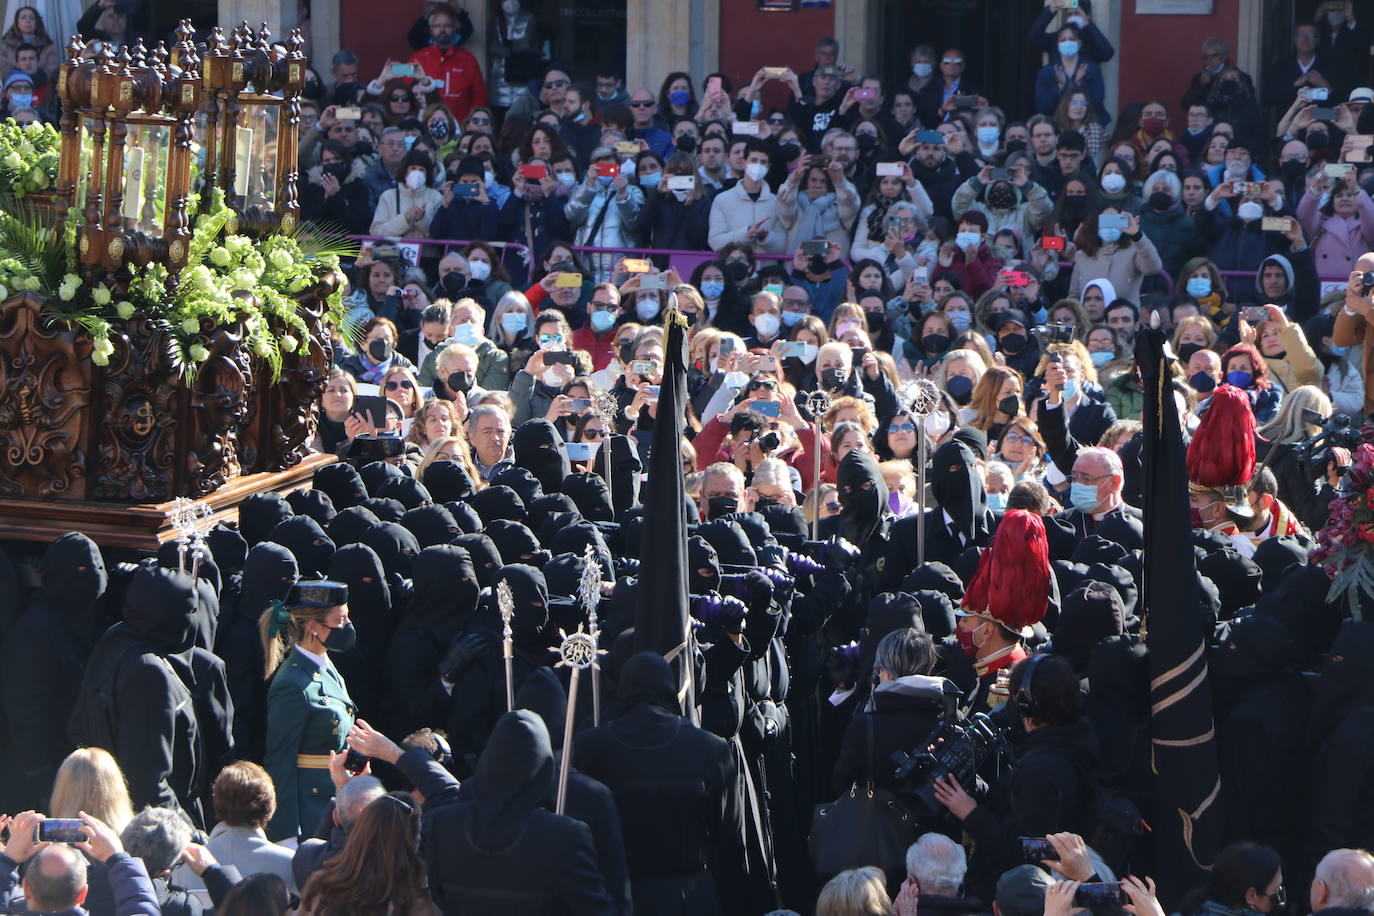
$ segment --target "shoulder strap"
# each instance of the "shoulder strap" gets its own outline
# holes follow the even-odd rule
[[[603,224],[609,208],[614,204],[615,192],[612,192],[607,195],[606,202],[592,225],[591,229],[586,237],[586,241],[588,245],[594,245],[597,234],[600,230]]]
[[[865,758],[865,781],[870,794],[874,787],[874,728],[871,713],[864,712],[866,753]]]

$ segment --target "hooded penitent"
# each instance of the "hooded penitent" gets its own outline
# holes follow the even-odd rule
[[[283,600],[298,577],[298,565],[294,556],[288,549],[272,541],[264,541],[254,546],[250,551],[244,565],[243,585],[238,605],[239,615],[256,622],[273,601]]]
[[[978,568],[962,601],[963,607],[970,613],[991,617],[1013,632],[1039,622],[1045,616],[1050,595],[1051,572],[1043,523],[1039,516],[1025,510],[1010,510],[1004,515],[990,546],[981,556]]]
[[[42,570],[42,590],[38,599],[56,613],[70,621],[85,649],[89,651],[103,628],[104,609],[102,600],[108,586],[108,577],[103,558],[97,545],[82,533],[70,532],[54,540],[45,551]]]
[[[474,494],[465,501],[476,511],[486,525],[497,519],[505,519],[515,521],[522,521],[525,515],[524,502],[515,491],[508,487],[500,485],[493,485]]]
[[[312,485],[315,490],[325,493],[329,496],[336,510],[340,511],[357,505],[369,495],[367,488],[356,468],[344,462],[338,462],[320,468],[315,471]]]
[[[239,506],[239,529],[250,547],[260,541],[268,539],[270,533],[275,526],[292,516],[292,512],[284,497],[275,492],[250,494]]]
[[[505,581],[509,584],[514,602],[514,615],[512,621],[513,640],[517,650],[525,654],[527,659],[537,666],[547,664],[557,659],[547,651],[549,647],[546,635],[548,620],[548,593],[546,583],[540,570],[531,566],[516,563],[503,566],[497,575],[497,582]]]
[[[590,521],[614,521],[614,514],[610,491],[600,475],[589,473],[578,473],[566,475],[561,486],[562,492],[571,498],[579,512]]]
[[[134,575],[126,591],[124,617],[125,629],[142,638],[156,654],[165,656],[184,652],[193,646],[197,630],[197,607],[195,587],[189,573],[156,567],[143,566]]]
[[[478,760],[474,777],[476,814],[469,839],[478,851],[494,855],[508,850],[519,838],[531,813],[551,803],[556,785],[555,764],[548,730],[540,716],[528,710],[521,709],[506,713],[498,720]]]
[[[618,707],[627,712],[643,704],[674,715],[681,715],[673,671],[660,654],[649,652],[639,652],[630,657],[621,668],[617,690]]]
[[[854,449],[840,462],[837,472],[838,497],[841,507],[839,517],[840,534],[861,549],[879,528],[888,504],[888,489],[875,459],[865,451]]]
[[[520,425],[513,433],[512,442],[515,464],[528,470],[539,482],[544,493],[560,492],[564,478],[572,471],[563,438],[551,422],[544,419],[531,419]]]
[[[379,490],[387,481],[404,477],[404,472],[394,465],[384,461],[374,461],[363,466],[359,473],[371,496],[381,496]]]
[[[372,511],[362,506],[354,506],[339,512],[327,527],[327,533],[338,549],[350,544],[361,543],[367,531],[382,521]]]
[[[436,502],[445,502],[464,499],[475,493],[475,485],[464,466],[457,461],[445,460],[432,462],[425,470],[423,476],[423,483]]]
[[[376,490],[376,495],[383,498],[390,498],[398,501],[408,510],[434,502],[431,495],[421,482],[411,477],[399,477],[387,480]]]
[[[381,522],[366,533],[363,542],[376,553],[388,575],[406,577],[410,576],[414,558],[421,549],[418,541],[411,532],[399,524],[388,522]]]
[[[443,646],[469,622],[476,610],[479,587],[471,559],[465,548],[449,545],[425,547],[416,557],[412,576],[413,592],[403,626],[425,626]]]
[[[957,440],[952,440],[938,447],[931,458],[930,485],[938,506],[948,514],[969,543],[974,539],[977,525],[987,508],[984,485],[977,469],[975,455],[966,444]]]
[[[287,496],[288,503],[296,514],[308,516],[312,518],[323,527],[327,525],[337,513],[336,508],[330,496],[323,491],[312,489],[295,490]]]
[[[280,523],[272,529],[269,539],[285,547],[292,552],[297,561],[301,576],[309,578],[322,575],[328,567],[335,549],[334,543],[315,520],[305,516],[295,516]]]
[[[523,467],[511,465],[504,468],[491,476],[490,485],[507,487],[515,492],[526,506],[544,494],[539,481],[531,472]]]
[[[415,536],[422,549],[436,545],[449,543],[460,531],[458,524],[451,514],[444,506],[431,504],[417,507],[408,511],[402,519],[401,524]]]

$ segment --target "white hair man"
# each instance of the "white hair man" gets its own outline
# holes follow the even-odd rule
[[[1336,849],[1327,853],[1318,863],[1309,893],[1309,899],[1312,912],[1336,909],[1374,911],[1374,856],[1362,849]]]
[[[909,847],[906,856],[907,876],[916,883],[925,906],[929,908],[932,904],[931,898],[959,898],[967,868],[967,857],[963,847],[945,835],[933,832],[925,834]]]

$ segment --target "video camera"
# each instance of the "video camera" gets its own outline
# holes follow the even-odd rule
[[[405,453],[405,441],[398,436],[384,435],[377,436],[357,436],[353,440],[344,459],[349,464],[360,467],[370,463],[399,457]]]
[[[1036,326],[1030,331],[1044,347],[1053,344],[1066,344],[1072,342],[1075,330],[1073,326],[1056,322],[1052,322]]]
[[[951,775],[962,785],[971,789],[980,766],[996,753],[1009,763],[1014,753],[1006,739],[1005,730],[994,723],[986,714],[978,713],[965,722],[957,721],[951,716],[942,721],[912,753],[894,753],[899,795],[910,804],[916,817],[934,817],[945,810],[934,795],[936,779],[948,779]]]
[[[1303,422],[1312,425],[1320,424],[1320,431],[1314,436],[1300,443],[1297,447],[1296,454],[1310,475],[1315,477],[1324,475],[1334,447],[1345,448],[1352,451],[1364,441],[1352,420],[1347,414],[1336,414],[1323,418],[1319,413],[1305,408],[1303,412]]]

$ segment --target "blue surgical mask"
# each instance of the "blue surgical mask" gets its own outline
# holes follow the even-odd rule
[[[930,76],[933,71],[933,65],[929,63],[915,63],[912,67],[913,74],[919,78],[923,79]]]
[[[1058,42],[1058,50],[1061,56],[1065,58],[1073,58],[1077,56],[1080,47],[1079,42],[1071,40],[1067,40]]]
[[[1111,351],[1091,351],[1089,355],[1096,368],[1100,368],[1112,361],[1115,354]]]
[[[1212,291],[1211,281],[1209,277],[1190,277],[1186,283],[1186,289],[1188,294],[1198,299],[1209,297]]]
[[[660,307],[657,299],[644,298],[635,303],[636,314],[639,319],[644,322],[650,321],[658,315]]]
[[[638,174],[638,183],[644,187],[656,187],[662,179],[661,173],[652,173],[648,174]]]
[[[566,187],[571,187],[576,184],[577,178],[574,172],[563,171],[555,173],[555,177],[558,182]]]
[[[613,313],[604,309],[599,309],[591,312],[589,319],[590,324],[593,330],[597,333],[603,333],[608,330],[614,325],[615,317]]]
[[[1226,376],[1226,382],[1240,389],[1248,388],[1253,383],[1253,376],[1250,372],[1240,371],[1229,371]]]
[[[1000,129],[995,126],[985,126],[976,128],[975,134],[980,145],[989,146],[996,144],[1000,135]]]
[[[12,104],[12,110],[16,110],[33,107],[33,94],[29,93],[28,94],[14,93],[10,96]]]
[[[703,281],[700,285],[699,290],[706,301],[716,301],[723,295],[724,289],[724,281]]]
[[[791,328],[799,324],[806,313],[795,311],[784,311],[781,316],[784,326]]]
[[[602,187],[609,187],[614,179],[613,176],[603,175],[598,175],[597,180]]]
[[[954,310],[945,313],[956,331],[961,333],[967,330],[971,323],[971,315],[968,311]]]
[[[405,136],[404,141],[407,152],[412,148],[417,138],[413,136]]]
[[[1062,387],[1061,393],[1064,400],[1072,400],[1079,392],[1079,384],[1077,380],[1067,380]]]
[[[671,105],[680,107],[686,105],[690,100],[690,95],[689,91],[680,90],[669,92],[668,99]]]
[[[1070,501],[1074,508],[1085,513],[1091,514],[1097,510],[1100,500],[1098,494],[1098,489],[1096,485],[1073,482],[1070,488]]]
[[[1007,506],[1008,495],[1005,491],[1001,493],[985,493],[987,507],[991,510],[996,511],[1005,511]]]
[[[454,328],[452,335],[453,340],[458,343],[469,346],[475,346],[479,343],[480,336],[478,327],[472,323],[468,322],[459,325]],[[523,313],[519,317],[524,318]]]
[[[1112,228],[1105,228],[1099,227],[1098,233],[1100,238],[1103,243],[1110,244],[1117,242],[1120,238],[1122,233],[1120,229]]]
[[[528,320],[528,316],[523,312],[512,311],[502,315],[500,321],[502,328],[506,333],[514,335],[526,330]]]
[[[961,250],[980,244],[982,240],[981,234],[973,232],[959,232],[955,238],[955,243]]]
[[[1328,347],[1332,355],[1338,358],[1344,357],[1349,351],[1351,347],[1345,346],[1337,346],[1333,344]]]

